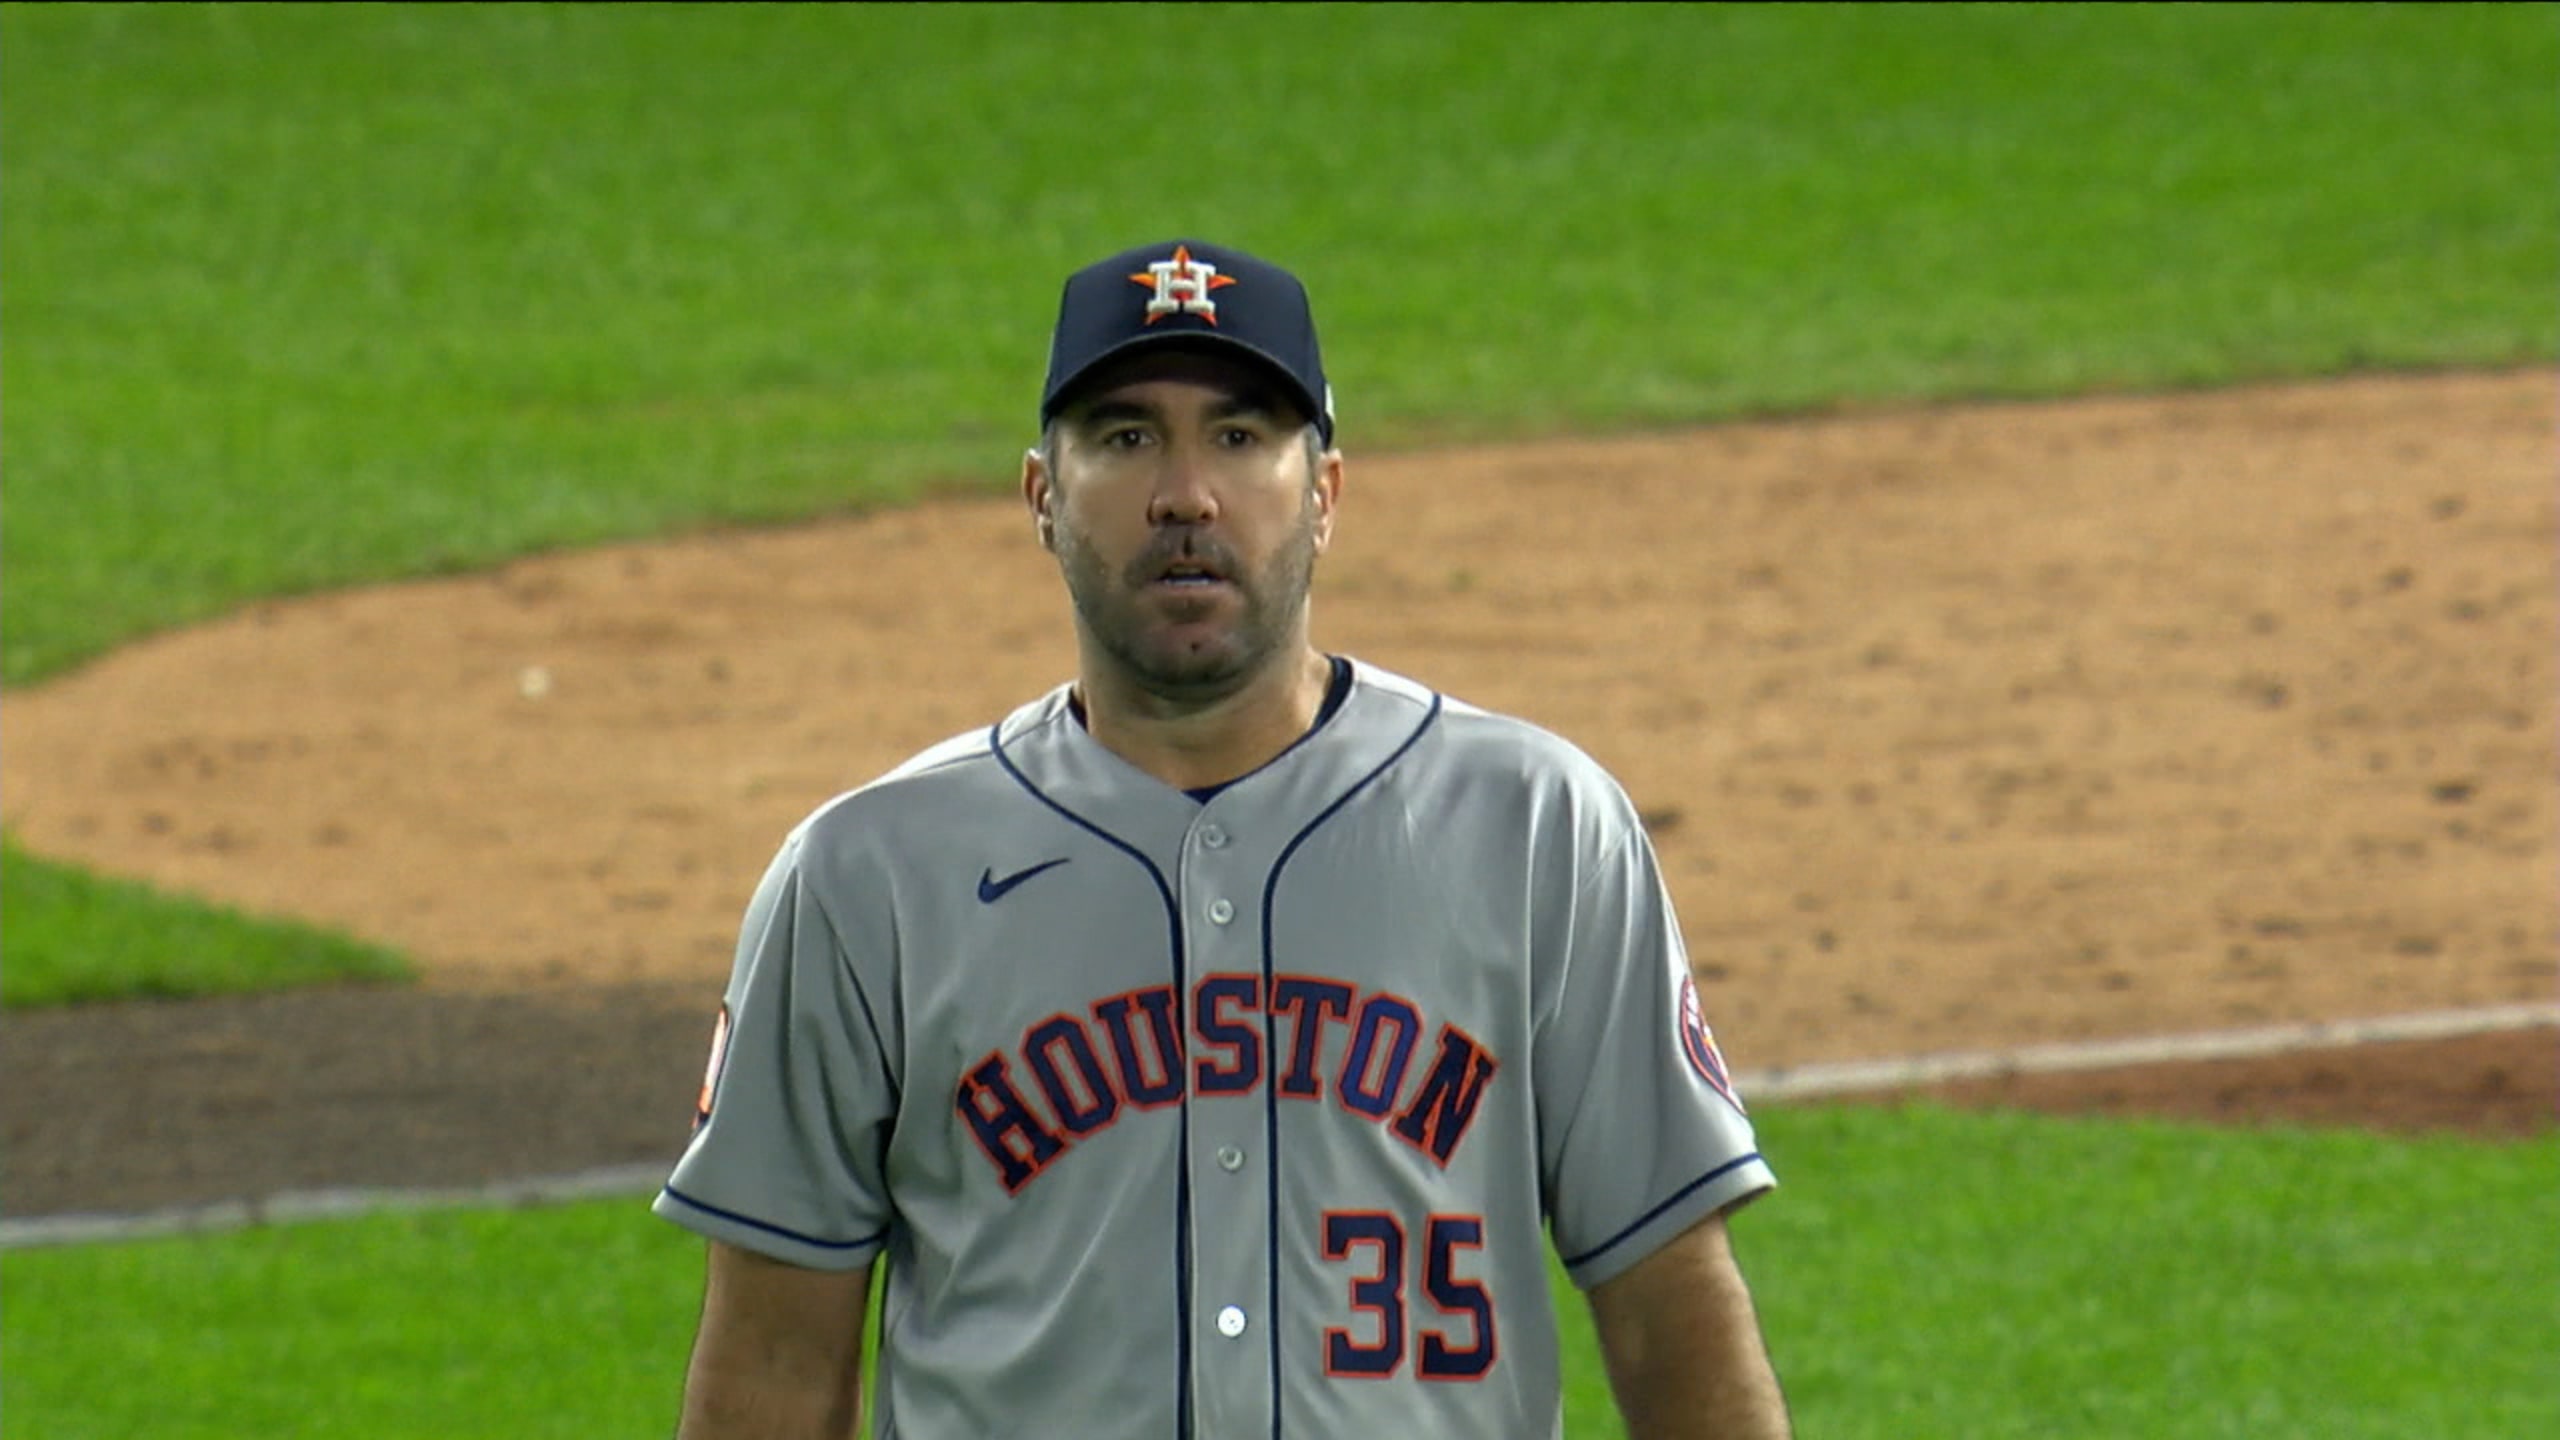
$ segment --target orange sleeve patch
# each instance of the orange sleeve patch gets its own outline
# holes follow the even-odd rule
[[[708,1060],[697,1104],[695,1123],[697,1129],[710,1118],[715,1094],[723,1065],[731,1028],[731,1018],[728,1006],[724,1002],[718,1014]]]

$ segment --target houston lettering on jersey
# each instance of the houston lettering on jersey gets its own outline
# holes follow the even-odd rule
[[[1268,1084],[1282,1099],[1331,1100],[1349,1114],[1377,1124],[1445,1168],[1462,1142],[1499,1061],[1471,1035],[1445,1022],[1432,1033],[1418,1006],[1402,997],[1316,976],[1278,975],[1266,986],[1258,974],[1211,974],[1194,984],[1185,1006],[1172,985],[1150,987],[1097,1000],[1085,1013],[1061,1012],[1029,1026],[1015,1051],[994,1050],[962,1074],[954,1104],[1009,1193],[1019,1191],[1083,1138],[1117,1121],[1125,1111],[1163,1108],[1185,1097],[1242,1096]]]

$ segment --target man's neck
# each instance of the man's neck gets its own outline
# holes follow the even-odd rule
[[[1262,767],[1305,735],[1320,713],[1331,679],[1331,661],[1311,647],[1302,645],[1293,656],[1275,660],[1234,692],[1198,705],[1153,695],[1104,666],[1087,664],[1076,687],[1089,733],[1108,750],[1175,788],[1189,790],[1227,783]]]

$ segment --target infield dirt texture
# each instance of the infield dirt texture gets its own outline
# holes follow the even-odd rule
[[[1718,1032],[1742,1069],[2550,1001],[2553,994],[2553,372],[2357,379],[2204,395],[1851,414],[1592,443],[1351,457],[1342,534],[1317,583],[1318,640],[1560,730],[1624,779],[1660,841]],[[1016,505],[971,500],[801,528],[532,558],[494,573],[278,603],[130,646],[73,675],[11,694],[4,774],[14,832],[31,851],[388,942],[417,957],[424,987],[12,1013],[0,1121],[13,1214],[152,1209],[318,1185],[438,1185],[672,1158],[683,1136],[741,905],[782,832],[821,799],[1064,678],[1073,658],[1063,601]],[[1960,1098],[2061,1108],[2527,1133],[2555,1124],[2551,1029],[1957,1089]]]

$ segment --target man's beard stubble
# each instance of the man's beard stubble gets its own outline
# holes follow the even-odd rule
[[[1235,692],[1276,655],[1305,611],[1315,557],[1315,508],[1311,497],[1292,533],[1260,574],[1247,572],[1233,551],[1212,537],[1187,527],[1161,529],[1115,579],[1080,532],[1064,524],[1058,528],[1063,574],[1083,627],[1132,681],[1156,698],[1202,704]],[[1151,622],[1140,611],[1154,578],[1178,558],[1211,564],[1238,592],[1242,611],[1228,632],[1230,644],[1171,651],[1149,644],[1143,634]]]

